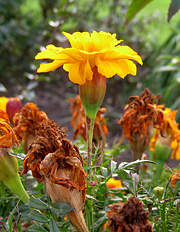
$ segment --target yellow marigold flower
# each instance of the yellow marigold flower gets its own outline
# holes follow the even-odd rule
[[[127,46],[118,45],[123,41],[116,39],[116,34],[111,34],[103,31],[99,32],[93,31],[92,33],[86,32],[76,32],[71,34],[64,32],[63,33],[67,38],[71,44],[71,48],[56,47],[52,44],[47,46],[45,50],[41,52],[36,55],[35,59],[50,59],[55,61],[49,63],[45,63],[41,64],[37,72],[48,72],[54,70],[63,65],[63,69],[69,73],[69,79],[74,83],[82,85],[88,80],[92,80],[93,76],[93,70],[96,66],[99,73],[107,78],[110,78],[116,74],[123,78],[128,74],[136,75],[136,65],[130,60],[134,60],[141,64],[142,64],[142,60],[140,56],[133,50]]]
[[[8,99],[7,97],[0,97],[0,109],[4,110],[5,111],[6,111],[6,107]]]
[[[106,186],[107,185],[109,189],[120,188],[122,187],[122,182],[119,180],[113,179],[115,178],[111,178],[106,182]]]

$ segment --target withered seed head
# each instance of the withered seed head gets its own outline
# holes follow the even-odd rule
[[[151,138],[153,134],[153,128],[156,127],[160,127],[160,126],[163,121],[163,114],[161,108],[156,104],[155,106],[155,98],[159,103],[160,96],[159,94],[156,98],[149,90],[150,89],[146,89],[140,94],[142,95],[138,96],[130,97],[128,101],[128,105],[126,108],[122,119],[117,122],[121,124],[123,131],[125,135],[128,139],[130,143],[132,151],[142,155],[143,153],[147,148],[149,144]],[[140,158],[142,157],[138,157],[136,158]]]
[[[40,124],[36,128],[36,137],[29,146],[29,150],[25,160],[23,164],[24,169],[21,174],[27,173],[28,169],[32,171],[32,175],[45,183],[48,193],[50,197],[53,202],[66,202],[74,208],[72,211],[67,213],[67,215],[74,226],[81,232],[87,232],[89,231],[87,227],[83,216],[82,211],[84,205],[87,185],[86,184],[86,179],[87,175],[84,171],[83,164],[83,159],[79,152],[79,149],[68,140],[65,138],[66,134],[65,135],[66,128],[60,128],[59,125],[48,119]]]
[[[136,231],[141,232],[153,232],[152,226],[148,218],[148,211],[145,211],[143,207],[143,203],[132,196],[126,203],[122,203],[114,204],[109,205],[110,211],[107,212],[108,219],[108,226],[111,230],[111,232],[132,232]]]

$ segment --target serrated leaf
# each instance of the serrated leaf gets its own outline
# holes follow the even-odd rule
[[[52,218],[50,218],[49,223],[49,228],[50,232],[60,232],[60,231],[54,219]]]
[[[180,0],[172,0],[170,4],[170,6],[168,10],[168,23],[170,21],[173,16],[177,13],[178,10],[179,12],[180,6]]]
[[[37,209],[47,209],[48,207],[48,205],[44,202],[42,201],[38,198],[31,197],[27,204],[25,204],[29,207]]]
[[[29,217],[33,220],[37,221],[38,222],[45,223],[49,221],[47,217],[43,214],[37,210],[33,210],[30,214]]]
[[[112,173],[116,170],[117,164],[117,162],[113,160],[111,160],[111,173]]]
[[[148,4],[154,0],[133,0],[130,5],[127,12],[125,25],[126,25],[135,17],[138,12]]]
[[[68,204],[64,202],[60,203],[51,203],[51,204],[50,208],[53,213],[58,217],[58,216],[63,215],[69,212],[74,209],[73,207]]]
[[[24,153],[18,153],[8,152],[9,155],[13,156],[22,160],[24,160],[26,156]]]

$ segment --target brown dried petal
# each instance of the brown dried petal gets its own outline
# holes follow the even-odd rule
[[[141,94],[140,96],[130,97],[128,101],[128,105],[125,110],[123,117],[118,123],[121,124],[124,133],[130,142],[131,147],[134,153],[138,150],[139,154],[144,152],[148,146],[151,138],[153,134],[153,128],[159,128],[163,121],[163,115],[161,107],[158,107],[155,103],[155,98],[158,102],[160,98],[159,94],[156,98],[147,88]]]
[[[112,232],[120,231],[127,232],[132,232],[136,231],[143,232],[152,232],[152,226],[148,218],[148,211],[145,211],[143,207],[143,203],[139,201],[136,198],[132,197],[125,203],[121,203],[109,205],[110,211],[106,212],[109,219],[108,223],[108,227],[110,227],[111,231]]]

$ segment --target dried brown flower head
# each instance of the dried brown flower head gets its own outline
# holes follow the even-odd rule
[[[108,226],[111,230],[111,232],[153,232],[151,223],[150,222],[148,216],[148,211],[145,211],[143,207],[143,203],[132,196],[126,203],[120,203],[109,205],[110,211],[107,212],[108,219]]]
[[[160,95],[159,95],[155,97],[147,88],[140,94],[142,95],[138,96],[130,97],[128,101],[128,105],[126,109],[125,110],[123,117],[118,123],[122,125],[123,131],[125,135],[128,139],[130,143],[133,153],[137,153],[134,156],[135,159],[140,158],[138,154],[142,155],[143,153],[147,148],[149,144],[151,138],[153,134],[153,128],[155,127],[159,127],[160,125],[163,121],[163,114],[161,108],[162,107],[158,107],[158,102],[160,98]],[[155,106],[155,99],[157,100],[157,104]]]
[[[35,131],[38,124],[45,120],[49,119],[48,118],[45,112],[41,111],[39,111],[39,109],[35,104],[31,103],[27,103],[22,109],[20,113],[15,114],[14,118],[13,119],[14,126],[14,130],[17,136],[21,141],[22,139],[22,145],[25,153],[27,153],[27,150],[30,143],[35,137]]]
[[[24,174],[31,170],[34,177],[39,179],[39,181],[43,181],[43,176],[40,171],[40,164],[47,154],[55,152],[59,147],[63,138],[67,135],[65,134],[66,128],[60,128],[59,125],[52,121],[48,119],[40,123],[37,127],[36,125],[35,138],[29,146],[29,149],[26,157],[23,164],[23,172],[20,174]]]
[[[32,171],[32,175],[45,183],[49,195],[53,202],[66,202],[74,208],[71,212],[67,213],[67,215],[72,223],[78,230],[83,232],[88,231],[82,212],[85,200],[86,189],[87,187],[85,178],[87,177],[83,167],[83,159],[79,152],[78,148],[65,138],[66,134],[65,135],[66,128],[60,128],[59,125],[50,120],[46,120],[40,124],[36,128],[36,137],[29,146],[29,150],[23,164],[24,169],[21,174],[27,173],[28,169]]]

